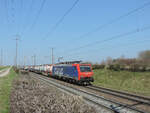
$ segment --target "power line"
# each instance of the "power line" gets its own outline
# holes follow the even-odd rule
[[[144,40],[140,41],[134,41],[134,43],[130,43],[130,45],[128,42],[128,45],[122,45],[117,49],[120,49],[120,47],[127,47],[125,48],[132,46],[138,45],[141,44],[146,44],[143,42],[149,42],[150,40]],[[116,46],[111,47],[113,46],[109,47],[111,48],[107,48],[110,49],[114,48],[114,49],[118,47]],[[106,49],[104,47],[100,49]],[[95,49],[95,51],[96,51],[96,50]]]
[[[31,3],[29,7],[29,11],[26,15],[27,18],[28,16],[28,21],[31,17],[31,12],[33,8],[33,5],[35,0],[31,0]],[[23,34],[26,29],[28,24],[25,24],[25,25],[22,30],[21,34]]]
[[[8,2],[9,1],[5,0],[4,3],[6,11],[6,19],[9,24],[9,20],[8,7]]]
[[[90,43],[83,46],[80,46],[80,47],[69,50],[70,52],[77,51],[83,48],[90,47],[94,45],[102,43],[116,39],[131,35],[136,33],[146,31],[144,30],[149,30],[150,29],[150,25],[142,28],[136,29],[135,29],[131,31],[127,32],[114,36],[111,37],[104,40],[101,40]]]
[[[146,3],[141,6],[130,11],[125,14],[118,17],[112,20],[111,20],[104,24],[99,26],[96,28],[78,37],[77,39],[85,38],[87,36],[91,35],[96,32],[97,32],[102,29],[120,20],[136,12],[137,12],[142,9],[145,8],[145,7],[150,5],[150,2],[148,2]]]
[[[20,0],[20,8],[21,9],[17,10],[19,15],[21,15],[17,17],[21,17],[17,19],[20,20],[20,24],[18,20],[18,32],[17,33],[21,35],[21,29],[20,31],[21,28],[22,16],[23,18],[22,14],[23,16],[23,0]],[[19,3],[19,2],[18,1],[18,3]]]
[[[12,8],[11,6],[12,15],[11,13],[12,19],[12,23],[15,23],[15,18],[14,20],[15,16],[15,11],[14,2],[16,1],[12,0],[11,0],[11,4]]]
[[[12,23],[13,23],[15,27],[16,25],[16,31],[18,35],[19,31],[19,22],[18,24],[16,20],[17,18],[17,14],[16,16],[17,9],[15,8],[18,8],[14,6],[16,5],[17,7],[16,3],[18,3],[14,0],[11,0],[11,10],[12,14],[11,15],[12,19]]]
[[[62,23],[65,18],[73,9],[79,1],[80,0],[76,0],[73,4],[64,14],[52,28],[46,35],[43,39],[45,39],[56,30],[58,26]]]
[[[141,45],[142,42],[146,42],[150,41],[150,39],[146,40],[138,41],[133,40],[135,41],[132,43],[127,43],[118,47],[120,48],[121,47],[125,47],[123,46],[127,47],[130,47],[131,45],[130,44],[134,45],[133,44],[135,45],[140,43]],[[88,53],[89,51],[88,49],[88,51],[80,52],[82,51],[75,53],[68,55],[70,56],[74,56],[79,54]],[[90,51],[90,53],[95,51],[99,51],[106,50],[106,48],[106,47],[104,47],[100,48],[91,50]],[[116,46],[109,46],[109,48],[107,48],[108,49],[117,48],[118,46],[119,45],[114,45]]]
[[[31,26],[30,29],[33,29],[37,22],[37,20],[38,20],[41,13],[43,9],[46,2],[46,0],[43,0],[39,10],[38,11],[36,17]]]

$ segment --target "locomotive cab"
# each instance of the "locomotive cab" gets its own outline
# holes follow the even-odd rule
[[[85,65],[81,64],[79,65],[80,67],[80,71],[79,75],[80,77],[80,81],[87,82],[93,82],[94,80],[92,76],[93,76],[93,72],[90,64],[83,64]]]
[[[76,65],[78,72],[78,79],[81,83],[85,82],[90,83],[88,82],[93,82],[94,80],[92,76],[93,76],[93,72],[91,66],[91,64],[74,64],[74,67]]]

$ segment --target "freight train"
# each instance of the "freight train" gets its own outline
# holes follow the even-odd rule
[[[63,62],[53,65],[45,65],[31,66],[27,66],[23,69],[33,72],[47,76],[56,78],[61,79],[68,82],[75,83],[82,85],[87,85],[94,81],[93,76],[93,72],[91,66],[91,64],[84,64],[79,61],[73,61],[69,62]]]

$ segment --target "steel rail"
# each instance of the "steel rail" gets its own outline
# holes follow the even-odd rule
[[[150,103],[149,98],[147,98],[145,97],[132,94],[123,92],[110,89],[96,86],[86,86],[86,88],[94,90],[100,92],[104,93],[118,97],[125,99],[127,99],[131,101],[140,102],[138,103],[143,104],[150,105]]]
[[[97,105],[105,108],[112,112],[117,113],[121,113],[119,112],[118,111],[111,108],[98,103],[99,102],[96,102],[88,98],[84,97],[82,98],[89,102],[93,103]],[[49,86],[50,84],[58,88],[63,89],[63,90],[75,95],[80,96],[74,92],[71,92],[71,91],[64,88],[60,87],[59,86],[48,81],[40,77],[38,79],[42,80],[43,81],[48,83]],[[37,79],[37,77],[33,77],[32,75],[33,78]]]
[[[134,97],[139,98],[141,99],[150,101],[150,98],[148,97],[137,95],[130,93],[128,93],[121,91],[111,89],[98,86],[93,85],[92,87],[103,89],[104,89],[114,92],[118,93],[123,94]]]
[[[80,89],[75,88],[67,86],[64,86],[59,83],[57,83],[53,81],[52,81],[46,77],[39,75],[41,76],[38,76],[39,74],[35,77],[38,78],[39,78],[39,79],[51,84],[58,88],[62,89],[73,94],[78,95],[80,95],[76,93],[79,92],[80,92],[93,97],[99,99],[101,99],[108,102],[113,103],[109,106],[106,106],[94,101],[94,100],[88,98],[84,96],[83,97],[84,99],[89,101],[97,105],[102,106],[116,113],[120,113],[120,110],[127,109],[129,109],[135,112],[143,113],[147,113],[146,112],[138,109],[134,107],[136,104],[130,105],[125,104],[110,100],[100,96],[90,93],[86,91],[84,91]],[[67,89],[68,88],[75,90],[75,92],[73,92]]]

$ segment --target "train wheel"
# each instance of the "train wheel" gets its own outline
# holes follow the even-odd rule
[[[72,80],[73,84],[77,83],[75,81],[75,80]]]
[[[87,82],[83,82],[83,86],[87,86]]]
[[[79,87],[80,86],[83,86],[83,82],[78,82]]]
[[[69,79],[69,83],[72,83],[72,81],[73,80]]]

